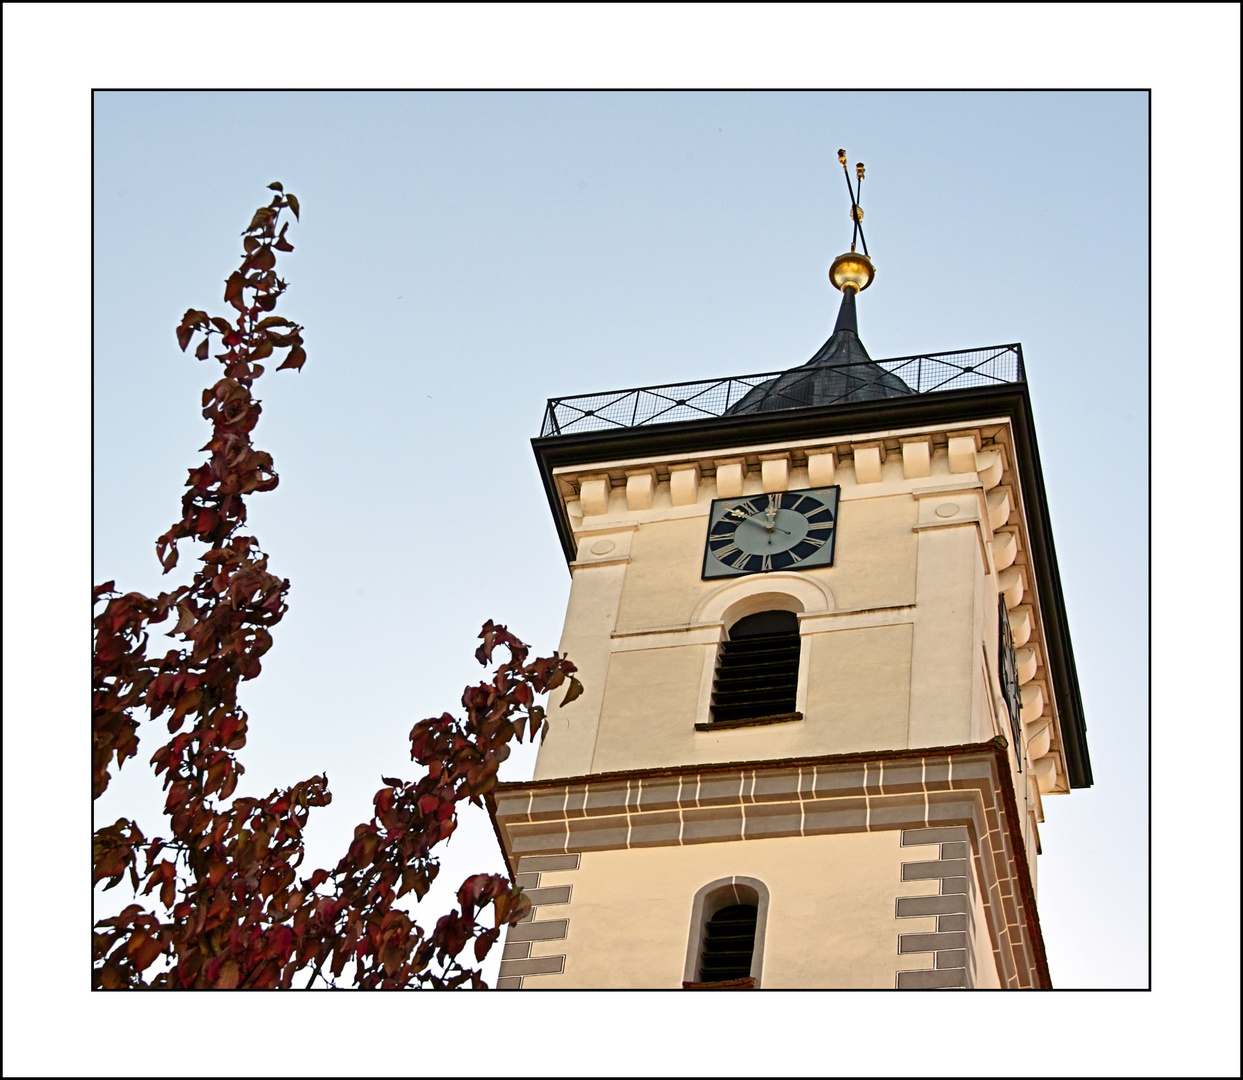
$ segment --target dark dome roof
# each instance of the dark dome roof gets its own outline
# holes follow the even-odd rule
[[[810,406],[869,401],[908,395],[915,392],[903,380],[882,368],[869,357],[858,336],[854,291],[846,288],[833,334],[808,362],[755,387],[727,411],[727,416]]]

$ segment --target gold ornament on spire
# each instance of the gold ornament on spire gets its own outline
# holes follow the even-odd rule
[[[839,256],[833,261],[829,271],[829,277],[834,286],[840,290],[850,289],[857,293],[862,291],[870,285],[875,275],[875,269],[869,258],[862,227],[864,213],[859,204],[865,172],[864,163],[860,162],[855,165],[859,194],[851,182],[845,149],[838,149],[838,158],[846,180],[851,201],[850,215],[853,225],[850,252]],[[862,242],[863,253],[856,252],[856,242]]]

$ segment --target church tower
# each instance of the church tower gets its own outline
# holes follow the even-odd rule
[[[500,784],[488,803],[511,870],[534,903],[533,915],[507,933],[500,988],[1039,988],[1051,986],[1036,907],[1036,868],[1044,797],[1092,784],[1083,715],[1019,344],[872,361],[859,336],[856,306],[875,269],[854,241],[829,272],[842,301],[833,334],[806,364],[781,372],[550,400],[534,450],[573,581],[560,648],[578,666],[584,694],[551,716],[532,782]],[[848,171],[855,239],[862,241],[862,212]]]

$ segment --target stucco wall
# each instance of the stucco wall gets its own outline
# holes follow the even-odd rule
[[[896,749],[908,746],[908,702],[911,676],[912,623],[897,624],[811,633],[806,706],[806,722],[809,738],[817,747],[808,753],[848,753],[865,749]]]
[[[816,572],[832,590],[839,609],[866,609],[914,604],[917,574],[917,534],[911,530],[916,522],[916,502],[909,493],[881,496],[862,493],[867,489],[848,489],[844,483],[840,505],[837,544],[832,568]]]
[[[621,596],[617,627],[625,632],[686,623],[704,595],[713,586],[700,580],[707,523],[707,504],[701,516],[649,522],[640,525],[632,544],[631,558]]]
[[[577,566],[561,646],[579,666],[586,693],[565,711],[553,709],[551,729],[539,756],[537,779],[645,767],[938,745],[969,740],[982,715],[977,686],[982,620],[976,617],[984,569],[972,521],[932,531],[917,531],[918,502],[910,493],[843,499],[835,566],[802,573],[706,582],[700,579],[707,504],[703,514],[640,522],[622,537],[603,528],[590,535],[624,542],[626,560]],[[776,593],[798,591],[796,578],[817,597],[792,599],[787,607],[800,613],[804,645],[798,707],[805,719],[792,724],[723,732],[695,731],[695,723],[707,721],[717,647],[737,602],[723,615],[713,608],[714,596],[764,588]]]
[[[537,919],[568,919],[565,940],[534,943],[531,957],[564,953],[564,973],[526,978],[523,988],[680,988],[684,976],[693,898],[702,885],[730,875],[760,879],[770,890],[761,981],[763,988],[820,987],[893,989],[898,971],[928,967],[927,954],[898,955],[897,933],[936,932],[936,918],[896,920],[897,897],[936,894],[937,881],[901,882],[900,863],[911,854],[901,849],[898,832],[781,838],[676,848],[658,848],[584,853],[577,871],[542,875],[541,886],[571,885],[571,902],[538,910]]]

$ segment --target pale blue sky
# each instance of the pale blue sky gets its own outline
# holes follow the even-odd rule
[[[832,327],[833,301],[822,272],[848,235],[835,147],[867,162],[867,231],[880,273],[859,314],[873,356],[1018,340],[1024,343],[1098,786],[1049,803],[1039,892],[1054,978],[1061,985],[1126,985],[1144,976],[1147,557],[1144,130],[1125,97],[996,95],[458,98],[352,109],[336,99],[316,118],[305,100],[264,91],[249,110],[153,97],[99,111],[92,190],[90,87],[279,84],[497,85],[968,84],[1154,87],[1154,246],[1160,266],[1155,326],[1155,671],[1155,993],[1041,996],[1016,1021],[1009,1001],[981,998],[980,1058],[946,1063],[958,1075],[988,1072],[1017,1045],[1049,1074],[1237,1073],[1237,928],[1238,605],[1215,584],[1238,563],[1238,507],[1215,465],[1238,458],[1238,7],[1231,5],[855,5],[476,6],[248,5],[264,46],[247,47],[240,22],[204,19],[197,5],[4,6],[5,257],[5,977],[23,991],[6,999],[5,1072],[123,1074],[133,1065],[101,1054],[121,1019],[164,1025],[171,1005],[87,996],[83,936],[48,937],[27,917],[30,878],[86,863],[86,804],[61,800],[66,762],[81,761],[84,683],[64,674],[87,645],[78,605],[93,579],[158,588],[151,543],[175,515],[185,470],[199,459],[198,391],[210,372],[175,351],[171,325],[189,305],[213,307],[248,213],[277,176],[304,200],[286,312],[305,321],[310,358],[303,374],[265,377],[259,443],[276,453],[282,489],[255,504],[255,528],[294,587],[291,612],[254,696],[249,779],[265,787],[328,769],[338,799],[312,836],[312,860],[330,860],[366,809],[379,772],[405,766],[409,722],[456,700],[481,618],[500,617],[542,649],[555,644],[567,582],[527,448],[546,396],[801,363]],[[772,1071],[774,1047],[718,1020],[758,1011],[781,1032],[781,1065],[823,1069],[825,1034],[843,1071],[873,1072],[905,1043],[892,1017],[955,1022],[956,999],[831,998],[769,995],[755,1003],[559,997],[566,1066],[608,1047],[605,1068]],[[356,1071],[369,1065],[343,1015],[406,1027],[410,1003],[376,998],[263,1000],[288,1037],[237,1025],[231,998],[195,999],[260,1068]],[[420,502],[459,476],[494,499],[523,568],[506,572],[489,552],[421,530]],[[474,1049],[511,1055],[529,1030],[496,1015],[471,1028]],[[86,888],[40,897],[51,926],[87,926]],[[93,403],[99,487],[94,571],[83,534]],[[445,877],[476,869],[491,840],[457,840]],[[461,1020],[457,999],[420,996],[418,1019],[440,1026]],[[710,1007],[719,1037],[687,1044],[685,1025]],[[459,1068],[448,1042],[418,1049],[430,1069]],[[80,837],[65,863],[45,862],[56,830]],[[645,1025],[639,1043],[614,1038],[619,1016]]]
[[[473,670],[472,637],[485,617],[503,621],[541,650],[555,648],[569,581],[528,446],[548,396],[777,369],[803,363],[830,333],[837,305],[824,270],[849,241],[848,203],[835,149],[866,162],[865,226],[879,276],[860,302],[861,336],[874,357],[1022,342],[1087,719],[1096,787],[1047,800],[1039,888],[1050,963],[1057,986],[1134,987],[1147,982],[1146,931],[1146,632],[1147,96],[1141,93],[612,94],[104,93],[95,99],[96,577],[152,592],[161,585],[150,542],[175,516],[181,486],[207,430],[194,405],[213,369],[178,355],[171,329],[186,306],[219,307],[220,282],[235,263],[240,230],[274,178],[298,195],[305,210],[282,274],[292,284],[281,309],[304,324],[310,359],[302,373],[264,376],[257,444],[274,452],[281,488],[252,502],[252,526],[294,589],[262,678],[244,690],[253,734],[243,757],[255,793],[327,769],[337,800],[312,823],[310,851],[318,866],[343,849],[384,772],[402,771],[409,723],[451,707]],[[481,868],[499,865],[491,830],[480,814],[449,852]],[[228,151],[252,117],[266,111],[278,136]],[[1110,559],[1100,560],[1103,522],[1111,534]],[[132,783],[100,804],[108,816]]]

